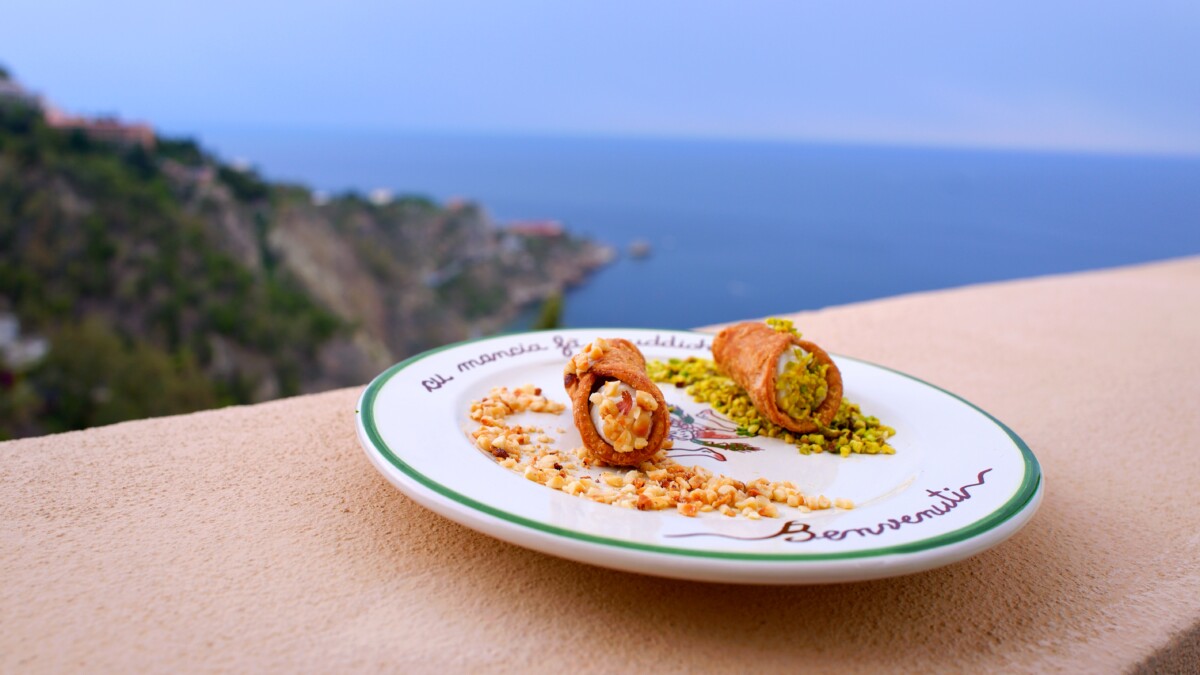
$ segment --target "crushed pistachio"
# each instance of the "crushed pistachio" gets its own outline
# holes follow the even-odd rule
[[[779,439],[796,446],[802,454],[826,452],[835,453],[845,457],[851,454],[895,454],[895,449],[886,441],[896,433],[894,429],[881,423],[877,417],[864,415],[859,405],[843,398],[838,412],[830,424],[819,433],[796,434],[763,418],[754,406],[748,394],[720,370],[713,360],[689,357],[685,359],[673,358],[667,361],[650,361],[647,365],[649,376],[656,382],[673,384],[676,388],[686,388],[687,393],[698,402],[706,403],[738,425],[737,433],[742,436],[763,436]]]
[[[786,352],[781,356],[776,381],[776,399],[781,411],[796,420],[807,420],[824,400],[829,388],[826,379],[828,365],[819,363],[814,355],[799,347],[793,347],[790,353]],[[802,334],[798,331],[791,320],[777,317],[770,317],[765,320],[766,324],[775,331],[793,336],[797,339],[802,338]]]
[[[775,317],[770,317],[765,320],[766,324],[776,331],[793,335],[798,339],[802,338],[802,334],[795,328],[794,324],[791,320]]]
[[[798,347],[793,347],[790,360],[786,354],[781,358],[782,367],[776,378],[776,400],[782,412],[796,420],[805,420],[811,418],[813,413],[825,399],[828,392],[828,384],[826,378],[829,365],[819,363],[814,355]]]

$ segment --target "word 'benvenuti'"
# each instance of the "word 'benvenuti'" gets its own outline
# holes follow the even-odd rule
[[[863,527],[841,530],[831,529],[818,532],[812,530],[810,524],[795,520],[788,521],[776,532],[760,537],[742,537],[711,532],[677,534],[665,536],[677,538],[701,536],[712,536],[745,541],[756,541],[782,538],[784,542],[803,543],[819,539],[841,541],[851,534],[863,537],[880,535],[889,530],[898,530],[905,525],[917,525],[927,520],[947,514],[963,502],[971,498],[970,488],[982,486],[986,481],[985,476],[994,469],[988,468],[978,472],[977,482],[965,485],[953,491],[948,488],[937,490],[926,490],[927,495],[942,500],[914,514],[909,514],[883,521],[871,527]]]

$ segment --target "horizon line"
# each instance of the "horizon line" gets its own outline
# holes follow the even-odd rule
[[[1062,155],[1072,155],[1191,160],[1200,159],[1200,148],[1167,149],[1150,147],[1051,145],[1022,142],[1002,142],[982,140],[964,140],[843,137],[777,136],[730,134],[705,134],[637,131],[499,129],[412,127],[308,125],[271,125],[256,122],[246,123],[217,122],[202,125],[191,124],[193,131],[177,131],[178,125],[154,126],[157,134],[168,137],[189,137],[204,140],[206,133],[249,133],[269,135],[310,133],[314,134],[387,135],[438,138],[454,137],[502,139],[506,138],[596,140],[738,143],[930,150]],[[207,127],[207,131],[195,131],[199,127]]]

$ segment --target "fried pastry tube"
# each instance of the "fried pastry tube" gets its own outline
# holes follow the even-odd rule
[[[768,421],[796,433],[816,432],[829,425],[839,410],[843,390],[840,372],[828,354],[818,346],[791,333],[777,331],[765,323],[745,322],[724,328],[714,339],[712,349],[715,361],[722,370],[747,392],[755,407]],[[825,367],[823,384],[819,375],[820,367]],[[813,363],[812,370],[804,369],[808,360]]]
[[[659,389],[647,375],[645,358],[632,342],[619,338],[601,339],[594,341],[573,356],[564,370],[564,386],[571,399],[574,423],[592,457],[613,465],[635,466],[655,454],[666,443],[670,428],[668,407]]]

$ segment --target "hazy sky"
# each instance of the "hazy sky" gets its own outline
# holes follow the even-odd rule
[[[486,1],[374,2],[106,0],[9,0],[0,14],[0,61],[27,83],[69,109],[147,120],[174,133],[260,127],[433,131],[580,133],[773,138],[1200,154],[1200,2],[1047,2],[1043,0],[842,2],[793,0],[765,2],[518,0]]]

